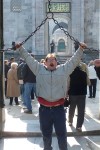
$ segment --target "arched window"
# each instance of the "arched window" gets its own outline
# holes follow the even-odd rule
[[[58,52],[65,52],[65,41],[62,39],[60,39],[58,43]]]

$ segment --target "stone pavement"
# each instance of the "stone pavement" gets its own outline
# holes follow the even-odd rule
[[[13,105],[14,106],[9,106],[9,99],[5,99],[5,116],[6,118],[4,126],[4,132],[8,133],[14,133],[13,135],[11,134],[6,135],[9,137],[6,137],[0,141],[0,150],[17,150],[15,149],[19,150],[21,145],[24,149],[24,150],[28,149],[37,150],[43,150],[43,146],[42,137],[26,137],[26,135],[22,138],[18,137],[17,139],[15,132],[19,132],[18,136],[21,136],[21,132],[25,133],[29,133],[33,132],[37,133],[41,133],[39,125],[38,112],[39,105],[37,101],[37,100],[32,101],[33,110],[33,114],[26,114],[24,113],[22,108],[20,104],[19,106]],[[98,81],[97,92],[96,98],[94,99],[89,99],[87,94],[86,104],[85,117],[84,124],[82,129],[83,131],[87,131],[100,130],[100,124],[99,111],[100,106],[99,99],[99,87],[100,81]],[[100,136],[76,136],[74,137],[68,137],[68,150],[100,150]],[[67,120],[66,121],[67,129],[68,133],[76,133],[75,127],[76,123],[77,115],[75,115],[73,125],[73,127],[70,127],[68,124]],[[53,144],[54,150],[58,150],[58,146],[56,137],[53,137]],[[66,118],[67,119],[68,111],[67,109]],[[9,146],[9,147],[7,146],[8,144]],[[20,103],[21,104],[21,100]]]

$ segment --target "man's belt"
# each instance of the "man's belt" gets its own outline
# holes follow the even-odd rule
[[[40,107],[48,109],[53,109],[63,107],[65,105],[59,105],[53,106],[49,106],[41,105],[40,103]]]

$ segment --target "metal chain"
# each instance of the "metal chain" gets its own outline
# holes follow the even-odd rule
[[[22,45],[31,37],[41,28],[41,26],[45,24],[48,18],[48,15],[42,22],[35,30],[34,32],[33,32],[21,43]]]
[[[45,24],[48,19],[52,19],[57,26],[58,24],[58,26],[66,35],[68,37],[73,41],[78,44],[80,45],[80,42],[71,35],[70,35],[68,31],[65,30],[63,26],[60,25],[58,21],[54,18],[54,14],[55,13],[51,12],[51,0],[48,0],[48,7],[49,11],[46,16],[46,17],[41,23],[35,30],[35,31],[32,32],[25,40],[21,42],[21,46],[22,45],[28,41],[41,27],[41,26]],[[14,47],[10,47],[12,48],[8,48],[5,50],[0,50],[0,52],[5,52],[6,51],[13,50],[16,48]],[[86,48],[87,50],[94,51],[100,51],[98,50],[91,48]]]
[[[48,18],[48,15],[41,23],[38,27],[36,27],[35,31],[32,32],[25,40],[21,42],[21,46],[22,45],[28,41],[37,31],[41,28],[41,26],[45,24]],[[12,48],[8,48],[5,50],[0,50],[0,52],[3,52],[11,50],[15,50],[17,48],[15,47],[10,47]]]
[[[63,26],[60,25],[58,21],[54,18],[54,15],[52,11],[51,13],[51,0],[49,0],[49,5],[48,3],[49,7],[48,5],[49,11],[49,13],[53,14],[51,15],[52,17],[52,19],[57,26],[58,24],[58,26],[66,35],[68,37],[73,41],[75,42],[73,43],[78,43],[76,44],[81,45],[80,42],[71,35],[70,35],[68,31],[65,30]],[[88,48],[87,46],[86,50],[95,51],[100,51],[92,48]]]
[[[68,37],[73,41],[78,44],[81,45],[79,41],[69,34],[69,32],[65,30],[63,26],[60,25],[56,19],[52,18],[55,24],[58,25],[58,26],[66,35]],[[92,48],[88,48],[88,47],[85,49],[92,51],[100,51]]]

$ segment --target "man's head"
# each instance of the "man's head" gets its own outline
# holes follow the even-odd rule
[[[4,64],[7,65],[9,64],[9,61],[8,60],[4,60]]]
[[[13,62],[15,62],[15,58],[13,57],[11,57],[10,60],[11,64]]]
[[[51,53],[47,55],[45,59],[45,65],[46,65],[48,70],[55,70],[57,65],[57,59],[55,54],[53,53]]]

